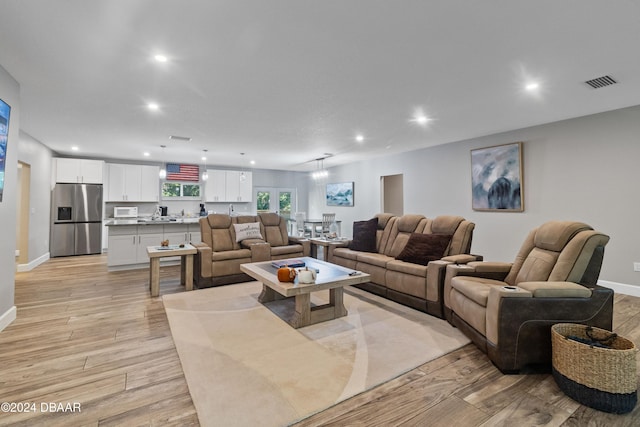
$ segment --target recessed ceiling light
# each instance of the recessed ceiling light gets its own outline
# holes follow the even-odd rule
[[[207,159],[207,157],[206,156],[202,156],[201,159],[202,161],[206,161]]]
[[[355,138],[357,142],[363,142],[364,140],[364,136],[361,134],[357,134]]]
[[[145,152],[142,154],[146,157],[149,157],[150,155],[150,153],[149,152]]]
[[[166,56],[161,54],[158,54],[154,56],[154,58],[157,62],[161,62],[162,63],[167,62],[168,58]]]
[[[421,126],[425,126],[428,122],[432,120],[432,119],[427,116],[424,112],[422,108],[416,108],[414,111],[412,118],[410,121],[415,123]]]
[[[251,160],[250,163],[251,165],[255,165],[256,161],[255,163],[255,160]]]
[[[71,149],[73,151],[78,151],[79,149],[79,147],[77,146],[72,146]]]
[[[538,89],[539,89],[540,86],[539,83],[535,82],[531,82],[527,84],[526,83],[525,89],[528,91],[534,91]]]
[[[159,105],[155,103],[148,103],[147,106],[149,110],[155,111],[159,109]]]

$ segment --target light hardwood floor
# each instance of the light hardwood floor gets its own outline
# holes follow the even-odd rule
[[[107,272],[105,255],[51,259],[31,272],[17,273],[15,302],[18,309],[17,320],[0,333],[0,402],[36,403],[36,412],[10,413],[0,412],[0,425],[93,426],[120,425],[199,425],[171,335],[161,298],[151,298],[148,288],[148,270]],[[543,426],[640,426],[640,408],[624,416],[602,413],[580,405],[563,395],[549,375],[504,376],[472,344],[419,367],[391,381],[300,422],[298,426],[334,425],[339,426]],[[615,304],[614,330],[640,344],[640,298],[618,295]],[[178,266],[161,269],[161,295],[181,291]],[[41,404],[46,402],[80,403],[81,413],[42,412]]]

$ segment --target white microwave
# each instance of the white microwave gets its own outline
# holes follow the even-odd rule
[[[114,207],[114,218],[137,218],[138,214],[138,208],[136,207],[116,207],[118,206]]]

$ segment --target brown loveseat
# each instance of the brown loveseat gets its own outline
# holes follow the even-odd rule
[[[198,250],[194,264],[194,281],[198,288],[208,287],[253,280],[240,270],[240,265],[246,263],[309,256],[310,252],[310,244],[308,240],[288,236],[286,220],[275,213],[261,213],[256,216],[231,216],[224,214],[212,214],[200,219],[202,242],[194,245]],[[251,234],[245,239],[238,241],[237,234],[245,231],[250,228],[254,233],[259,228],[259,235]]]
[[[596,285],[602,263],[605,246],[610,238],[581,222],[550,221],[531,231],[522,246],[513,263],[495,262],[471,262],[466,265],[449,265],[446,272],[444,302],[446,318],[455,326],[468,335],[502,372],[511,373],[532,369],[549,371],[551,366],[551,326],[556,323],[568,322],[585,324],[612,330],[613,290]]]
[[[370,252],[334,245],[329,246],[328,257],[329,262],[371,274],[371,282],[357,286],[418,310],[443,318],[443,286],[445,269],[448,264],[481,260],[479,256],[469,255],[473,231],[475,224],[457,216],[439,216],[433,219],[414,214],[399,216],[384,213],[375,215],[377,226],[374,251]],[[426,265],[399,259],[414,240],[421,238],[412,234],[451,236],[442,254],[437,261],[431,261]]]

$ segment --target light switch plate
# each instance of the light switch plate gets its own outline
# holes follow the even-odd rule
[[[634,271],[639,272],[640,272],[640,262],[635,262],[633,263],[634,267]]]

